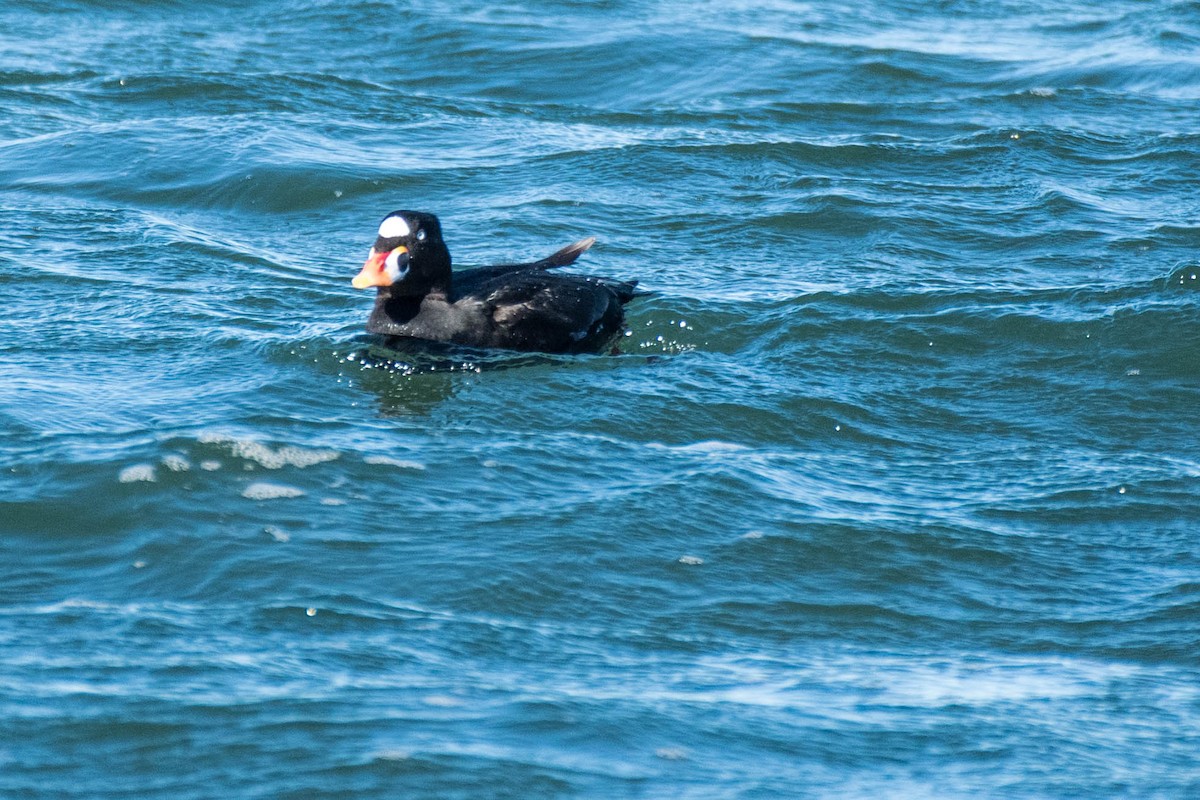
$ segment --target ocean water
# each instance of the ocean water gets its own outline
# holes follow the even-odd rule
[[[0,798],[1179,798],[1200,793],[1200,3],[1156,0],[1047,4],[1027,0],[828,3],[629,0],[503,4],[305,0],[193,3],[7,0],[0,9]],[[536,258],[587,234],[600,239],[576,271],[642,282],[616,354],[571,357],[386,351],[362,335],[371,297],[349,287],[383,215],[396,207],[438,212],[457,264]]]

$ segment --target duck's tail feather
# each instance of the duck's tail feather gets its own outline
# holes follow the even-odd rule
[[[565,247],[545,258],[532,263],[530,267],[541,269],[551,269],[566,266],[575,262],[579,256],[593,246],[596,241],[596,237],[587,237]]]
[[[595,280],[615,292],[621,304],[626,304],[637,296],[641,296],[649,293],[636,291],[637,281],[623,281],[607,278],[597,278]]]

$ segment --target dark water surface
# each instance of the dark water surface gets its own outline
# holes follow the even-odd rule
[[[7,1],[0,12],[0,797],[29,798],[385,798],[1200,797],[1200,3],[885,2],[551,2],[511,5],[273,0],[215,3]],[[587,234],[600,238],[579,269],[643,283],[618,355],[571,357],[381,353],[360,335],[372,298],[349,287],[384,213],[401,206],[438,212],[459,264],[535,258]]]

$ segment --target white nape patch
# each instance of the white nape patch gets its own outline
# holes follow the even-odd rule
[[[384,219],[379,228],[378,235],[383,238],[387,239],[408,236],[411,232],[408,224],[404,218],[400,216],[391,216]]]

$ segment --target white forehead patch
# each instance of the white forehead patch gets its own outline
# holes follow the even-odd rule
[[[391,216],[384,219],[379,228],[378,235],[383,238],[387,239],[406,236],[410,235],[411,231],[405,219],[400,216]]]

